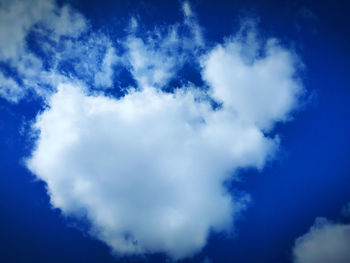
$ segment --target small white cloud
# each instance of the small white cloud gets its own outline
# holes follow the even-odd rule
[[[0,97],[4,98],[13,103],[17,103],[21,98],[25,96],[26,91],[20,87],[16,81],[13,78],[7,77],[6,78],[2,72],[0,72]]]
[[[184,44],[190,46],[194,46],[194,48],[202,47],[205,45],[203,37],[202,30],[198,22],[195,14],[192,10],[191,5],[186,0],[183,4],[183,7],[184,23],[192,34],[191,37],[184,40]]]
[[[69,5],[57,6],[54,0],[31,0],[27,1],[19,0],[10,1],[6,0],[0,0],[0,39],[5,40],[0,42],[0,61],[15,69],[21,81],[21,85],[9,79],[2,83],[2,96],[13,102],[17,102],[25,96],[19,96],[18,90],[22,90],[22,95],[27,94],[29,89],[38,95],[46,98],[51,95],[59,82],[74,78],[82,82],[88,82],[99,87],[108,88],[112,86],[113,66],[117,57],[109,39],[105,35],[90,34],[90,38],[86,41],[80,41],[79,39],[83,33],[87,34],[89,28],[87,20],[78,12],[72,9]],[[33,40],[44,55],[44,58],[38,56],[29,47],[26,39],[31,32],[41,37]],[[74,72],[63,72],[64,64],[70,61]],[[50,62],[49,68],[44,67],[44,62]],[[6,78],[2,74],[2,79]]]
[[[74,11],[69,5],[65,5],[61,8],[56,7],[56,12],[49,15],[46,15],[41,23],[46,29],[51,31],[51,37],[56,38],[57,42],[61,36],[76,38],[80,36],[84,32],[88,29],[88,25],[86,20],[83,15],[78,12]]]
[[[40,21],[46,14],[50,14],[54,9],[54,2],[50,0],[46,1],[40,0],[30,0],[26,1],[16,0],[0,0],[0,7],[0,60],[8,60],[17,61],[20,56],[25,52],[25,39],[31,27]]]
[[[185,17],[188,18],[186,17],[190,17],[194,14],[193,13],[191,9],[191,7],[189,3],[190,2],[185,1],[183,4],[183,12]]]
[[[113,76],[114,72],[113,69],[113,65],[117,63],[116,62],[118,58],[113,47],[108,47],[106,51],[105,55],[101,64],[101,70],[96,72],[94,79],[94,84],[98,87],[102,87],[109,88],[112,86],[113,82]]]
[[[239,32],[238,36],[229,38],[223,45],[217,45],[202,61],[203,75],[205,79],[211,87],[210,93],[213,98],[220,102],[223,102],[226,108],[234,113],[245,122],[253,124],[264,130],[269,130],[276,121],[283,121],[288,120],[290,111],[297,106],[299,97],[302,93],[302,86],[296,77],[298,68],[297,59],[293,54],[285,49],[281,48],[275,40],[268,40],[264,46],[261,46],[254,33],[249,31],[244,37]],[[265,56],[258,56],[260,50]]]
[[[133,36],[128,37],[125,43],[128,51],[126,57],[130,64],[131,68],[131,72],[139,87],[147,87],[154,86],[161,87],[168,83],[169,80],[174,77],[179,67],[183,62],[183,56],[177,52],[178,39],[171,40],[171,35],[161,36],[162,37],[157,36],[153,39],[144,40],[144,39]]]
[[[0,71],[2,80],[0,84],[2,91],[2,96],[9,101],[17,103],[27,94],[29,89],[40,91],[37,83],[42,82],[39,78],[42,74],[43,70],[41,62],[36,56],[28,52],[26,41],[28,34],[32,28],[45,18],[45,16],[53,13],[55,6],[53,1],[33,0],[24,1],[16,0],[11,1],[7,0],[0,0],[0,61],[7,64],[11,67],[16,69],[19,76],[22,80],[21,85],[9,77],[5,77]]]
[[[151,31],[147,32],[145,37],[137,37],[137,20],[133,17],[130,22],[132,30],[129,30],[130,34],[124,42],[124,46],[128,49],[124,57],[130,66],[130,70],[139,87],[149,86],[164,87],[170,80],[176,76],[178,71],[182,68],[183,64],[192,60],[193,65],[196,62],[198,50],[201,50],[204,46],[204,42],[201,29],[191,10],[188,2],[183,3],[184,21],[167,27],[162,26],[158,27]],[[186,35],[182,32],[188,32]]]
[[[138,27],[138,23],[137,18],[133,17],[131,17],[127,31],[131,33],[135,33]]]
[[[328,263],[332,262],[337,263],[346,263],[350,262],[350,225],[348,224],[334,223],[324,218],[317,218],[314,225],[310,228],[309,232],[297,239],[293,251],[294,263]]]

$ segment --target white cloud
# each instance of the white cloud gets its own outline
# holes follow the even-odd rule
[[[31,0],[26,1],[14,0],[0,0],[0,7],[0,60],[13,60],[17,61],[18,57],[22,55],[25,51],[25,39],[31,27],[37,23],[48,13],[52,12],[54,8],[53,1]]]
[[[324,218],[317,218],[314,225],[310,228],[309,232],[297,239],[293,250],[294,260],[295,263],[327,263],[331,262],[338,263],[346,263],[350,262],[350,224],[334,223]]]
[[[251,123],[265,130],[269,130],[276,121],[283,121],[288,120],[290,110],[297,105],[298,99],[302,92],[302,87],[296,77],[298,68],[298,62],[296,57],[290,52],[278,45],[277,41],[273,39],[268,40],[262,48],[254,32],[250,30],[246,36],[242,36],[239,32],[238,36],[229,38],[223,45],[218,45],[202,60],[203,74],[204,78],[212,87],[210,93],[213,98],[220,102],[224,102],[224,107],[236,114],[242,121]],[[259,51],[266,55],[259,57]]]
[[[187,27],[191,33],[191,37],[185,40],[186,44],[185,45],[197,47],[202,47],[205,45],[204,41],[201,27],[200,27],[195,14],[192,10],[191,6],[190,6],[189,2],[185,1],[183,4],[184,23]]]
[[[163,36],[156,35],[154,39],[150,38],[146,40],[135,36],[129,36],[125,42],[125,45],[128,51],[126,55],[131,67],[130,70],[139,87],[145,87],[156,86],[160,87],[165,85],[175,74],[180,64],[183,64],[183,57],[177,51],[178,41],[175,30],[169,33],[169,35]]]
[[[204,247],[210,231],[231,231],[233,222],[249,199],[248,195],[238,199],[228,193],[222,184],[227,180],[234,180],[235,170],[244,167],[254,167],[260,170],[274,154],[279,144],[278,137],[271,138],[264,135],[263,129],[272,127],[276,121],[286,120],[290,111],[294,109],[301,88],[294,76],[296,65],[289,52],[276,44],[268,44],[266,55],[249,64],[243,62],[245,58],[236,48],[245,49],[239,41],[218,45],[202,59],[203,75],[210,85],[209,94],[222,103],[221,107],[213,109],[203,89],[192,87],[178,89],[174,94],[164,92],[152,85],[152,81],[139,82],[139,90],[130,90],[122,99],[109,98],[103,95],[93,96],[84,88],[69,84],[59,86],[57,93],[53,95],[46,110],[38,116],[35,127],[40,133],[35,150],[27,163],[30,170],[47,183],[52,204],[68,215],[86,215],[92,226],[90,234],[107,243],[116,254],[135,254],[163,252],[175,259],[190,256]],[[139,56],[135,63],[142,63],[143,59],[157,57],[159,61],[167,60],[166,54],[160,53],[154,54],[154,49],[148,49],[140,39],[134,39],[133,49]],[[149,77],[149,72],[138,71],[137,75]],[[271,74],[274,67],[280,74]],[[164,67],[165,74],[172,68]],[[235,100],[235,95],[246,103]]]
[[[80,13],[67,6],[58,7],[54,1],[34,0],[30,2],[22,1],[2,1],[0,12],[0,38],[9,40],[0,44],[0,60],[15,68],[20,82],[0,71],[0,96],[17,103],[30,89],[46,99],[47,107],[37,117],[34,127],[39,133],[35,148],[27,161],[28,168],[40,179],[46,182],[52,205],[62,210],[65,215],[86,216],[91,224],[90,234],[105,242],[117,255],[163,252],[176,259],[190,256],[204,247],[210,231],[231,232],[234,221],[249,201],[249,195],[233,196],[224,188],[224,181],[235,179],[235,172],[242,167],[262,168],[278,149],[279,137],[270,137],[263,132],[272,129],[276,122],[289,120],[291,111],[296,107],[302,88],[296,75],[299,66],[294,55],[274,40],[258,41],[254,30],[244,30],[208,51],[196,17],[188,2],[183,3],[183,21],[170,26],[160,26],[151,31],[141,32],[138,21],[132,17],[126,37],[113,41],[103,33],[92,32],[88,22]],[[161,91],[178,73],[185,63],[190,63],[195,69],[200,64],[208,90],[188,84],[172,93]],[[119,98],[106,97],[104,88],[113,88],[114,68],[115,64],[128,69],[137,83],[137,89],[128,88],[126,96]],[[31,43],[38,46],[33,51],[26,40],[33,33]],[[214,109],[209,100],[215,99],[220,105]],[[101,88],[97,96],[94,88]],[[17,33],[15,37],[10,36],[12,31]]]
[[[45,31],[46,36],[58,41],[62,36],[75,38],[80,36],[81,33],[87,30],[87,23],[85,19],[80,13],[76,12],[67,5],[60,7],[57,6],[54,0],[0,0],[0,37],[2,40],[0,44],[0,60],[8,62],[13,66],[17,66],[20,62],[22,56],[27,56],[29,52],[26,39],[31,31]]]
[[[118,61],[118,57],[110,39],[102,34],[92,33],[82,40],[72,39],[65,39],[60,41],[60,49],[55,44],[54,46],[50,45],[46,46],[46,52],[55,54],[54,58],[55,64],[53,67],[56,72],[71,79],[77,79],[96,88],[111,88],[113,83],[113,67]],[[67,69],[67,65],[69,65],[69,69]]]
[[[112,87],[113,83],[113,65],[116,64],[118,58],[116,54],[115,49],[111,46],[109,46],[106,50],[103,60],[101,64],[101,68],[99,72],[98,70],[94,77],[94,84],[98,87]]]
[[[22,84],[13,80],[12,76],[5,75],[0,71],[1,77],[0,88],[2,97],[14,103],[18,102],[27,95],[30,88],[42,94],[45,93],[38,86],[38,82],[43,82],[43,79],[39,79],[39,76],[43,76],[43,70],[41,61],[34,55],[29,52],[26,42],[28,34],[32,28],[53,13],[55,7],[53,1],[31,0],[25,1],[15,0],[11,1],[7,0],[0,0],[0,62],[5,63],[11,67],[16,69],[20,79],[22,79]]]
[[[113,67],[117,60],[117,56],[109,38],[102,34],[97,34],[89,32],[89,23],[80,13],[72,9],[69,5],[57,6],[54,0],[35,0],[23,1],[17,0],[13,1],[1,0],[0,5],[0,40],[0,61],[15,69],[16,73],[22,81],[20,84],[14,83],[10,76],[6,78],[2,73],[2,79],[6,79],[0,85],[2,96],[12,102],[16,102],[25,97],[29,90],[34,91],[38,95],[46,98],[50,96],[60,82],[69,79],[74,79],[103,88],[110,88],[113,83]],[[43,57],[38,56],[28,44],[27,39],[30,34],[36,35],[30,41],[35,44]],[[18,89],[22,90],[22,96],[18,96]],[[67,64],[71,64],[71,68],[67,70]],[[44,63],[50,64],[45,68]]]
[[[166,252],[174,258],[182,258],[200,250],[205,244],[208,233],[211,228],[217,231],[229,230],[234,216],[244,207],[244,200],[236,200],[228,194],[222,186],[223,180],[230,178],[230,171],[242,166],[252,166],[261,167],[276,146],[276,141],[265,137],[256,127],[243,125],[226,112],[212,111],[207,102],[195,102],[192,91],[167,94],[148,88],[138,92],[134,91],[119,100],[111,99],[103,96],[93,97],[85,95],[75,87],[66,85],[59,88],[59,92],[52,97],[50,108],[37,118],[36,128],[41,132],[37,147],[28,163],[30,170],[43,180],[47,182],[52,204],[68,214],[74,214],[84,210],[92,224],[92,233],[112,247],[117,252],[123,254],[153,252]]]
[[[18,102],[21,98],[25,96],[25,92],[13,78],[7,77],[1,72],[0,73],[0,97],[4,98],[13,103],[14,103]]]
[[[123,41],[117,41],[118,45],[122,42],[127,51],[123,54],[118,54],[110,38],[102,33],[92,32],[87,19],[81,14],[67,5],[60,7],[52,0],[32,0],[28,1],[18,0],[12,1],[2,0],[0,12],[0,38],[7,40],[0,43],[0,60],[16,70],[22,81],[22,89],[35,91],[39,96],[50,96],[60,81],[70,79],[77,80],[95,88],[113,88],[114,66],[118,64],[128,68],[130,72],[140,87],[149,86],[163,87],[173,78],[186,61],[193,60],[198,51],[204,47],[204,42],[201,31],[196,19],[187,2],[184,3],[184,21],[170,26],[161,26],[145,33],[138,29],[138,23],[135,18],[131,18],[128,34]],[[31,34],[31,43],[35,46],[34,50],[27,44],[27,37]],[[9,100],[18,102],[17,98],[9,98],[10,94],[15,94],[15,90],[6,96]],[[38,50],[41,56],[36,53]]]
[[[89,28],[86,20],[83,15],[75,11],[68,5],[65,5],[60,8],[56,7],[56,12],[45,17],[43,21],[41,21],[43,26],[52,33],[51,37],[56,37],[57,41],[61,36],[70,37],[78,37]]]
[[[193,13],[190,5],[186,0],[183,4],[183,11],[184,15],[186,18],[189,17],[193,16]]]
[[[175,77],[177,73],[182,67],[184,63],[192,60],[192,63],[196,63],[197,53],[204,48],[204,41],[202,35],[202,31],[194,15],[188,2],[184,2],[183,7],[184,20],[180,23],[165,27],[164,26],[156,27],[154,30],[146,32],[146,36],[139,36],[137,18],[132,17],[130,23],[129,29],[130,34],[123,43],[127,50],[125,56],[130,66],[130,70],[139,87],[151,86],[164,87],[171,79]]]

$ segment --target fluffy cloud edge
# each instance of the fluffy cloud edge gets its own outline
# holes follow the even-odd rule
[[[314,225],[310,228],[308,232],[296,239],[293,249],[293,263],[327,263],[329,262],[346,263],[350,261],[350,224],[337,222],[333,222],[323,217],[320,217],[315,219]]]

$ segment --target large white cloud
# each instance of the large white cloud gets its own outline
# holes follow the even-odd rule
[[[324,218],[317,218],[314,224],[307,233],[297,239],[293,249],[294,263],[327,263],[331,262],[338,263],[346,263],[350,262],[350,224],[334,223]]]
[[[61,84],[56,94],[52,96],[47,109],[37,117],[35,128],[40,132],[36,147],[27,163],[29,169],[47,184],[52,204],[68,215],[86,216],[91,223],[91,234],[104,241],[118,254],[132,254],[164,252],[176,259],[189,256],[199,251],[205,244],[210,231],[230,231],[234,220],[241,210],[245,208],[248,197],[234,198],[223,186],[225,181],[234,179],[234,173],[238,168],[247,167],[262,168],[268,159],[272,157],[279,144],[278,138],[267,137],[263,131],[267,126],[270,130],[275,122],[287,119],[291,110],[295,107],[301,87],[295,79],[295,66],[291,53],[276,44],[268,46],[266,55],[246,63],[244,54],[231,48],[232,44],[244,48],[243,43],[236,39],[231,43],[217,46],[202,59],[203,77],[210,86],[208,93],[202,89],[190,86],[181,88],[174,93],[167,93],[156,87],[140,84],[137,90],[130,89],[124,97],[117,99],[100,95],[92,95],[84,88],[71,84]],[[222,105],[214,109],[208,99],[208,94],[213,96]],[[280,74],[272,74],[275,67]],[[234,99],[237,95],[244,103]],[[141,52],[148,52],[141,46]]]
[[[39,133],[34,148],[26,163],[28,168],[40,179],[46,182],[52,205],[67,215],[87,218],[91,224],[90,234],[108,244],[117,255],[163,252],[176,259],[190,256],[204,247],[210,232],[232,231],[234,221],[249,201],[249,195],[241,194],[239,198],[230,194],[224,186],[226,181],[235,179],[237,169],[247,167],[262,169],[267,161],[273,157],[279,145],[278,136],[271,137],[265,133],[272,130],[275,123],[288,120],[303,90],[297,76],[300,65],[294,53],[284,48],[275,40],[260,41],[254,29],[244,27],[237,35],[227,38],[223,44],[206,43],[196,17],[187,1],[182,5],[183,21],[170,26],[159,26],[148,32],[139,31],[137,19],[133,18],[125,37],[113,41],[102,32],[93,32],[86,18],[66,5],[59,7],[52,1],[39,0],[10,2],[1,0],[7,7],[0,10],[0,39],[10,34],[7,25],[12,24],[18,35],[0,44],[0,60],[16,69],[17,76],[0,71],[0,96],[17,103],[31,90],[45,98],[46,109],[37,116],[33,129]],[[104,88],[113,88],[114,68],[116,64],[127,69],[136,82],[138,87],[127,89],[124,97],[107,97]],[[174,93],[163,92],[185,63],[198,70],[206,87],[196,87],[185,79],[186,87],[171,87]],[[28,35],[35,48],[28,45]]]
[[[240,166],[252,165],[260,167],[276,145],[275,141],[264,137],[256,127],[242,124],[224,111],[212,111],[207,103],[195,102],[192,91],[166,94],[153,89],[145,89],[139,92],[132,92],[118,101],[102,96],[87,96],[75,87],[63,84],[52,98],[49,109],[39,116],[36,125],[41,132],[37,147],[28,163],[28,167],[40,178],[47,182],[52,204],[68,214],[85,211],[93,226],[92,234],[105,241],[116,251],[121,253],[166,252],[175,258],[187,256],[197,251],[205,245],[208,232],[212,228],[218,231],[227,230],[231,227],[232,216],[242,208],[241,201],[232,199],[222,186],[223,180],[229,178],[229,172]]]

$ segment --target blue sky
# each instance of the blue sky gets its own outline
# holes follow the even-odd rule
[[[299,263],[322,262],[350,262],[350,228],[349,131],[349,61],[348,6],[345,1],[194,1],[190,2],[172,1],[14,1],[0,0],[0,9],[0,262],[28,262],[288,262]]]

